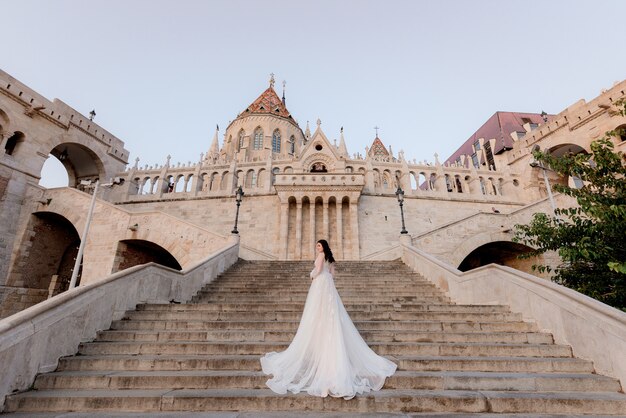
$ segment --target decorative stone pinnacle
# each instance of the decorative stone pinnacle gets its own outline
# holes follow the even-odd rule
[[[321,121],[321,120],[322,119],[318,118],[316,124],[317,122],[317,126],[320,127],[322,122]]]
[[[273,88],[275,83],[274,73],[271,73],[270,76],[270,87]]]

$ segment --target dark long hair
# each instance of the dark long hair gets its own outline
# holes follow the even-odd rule
[[[334,263],[335,261],[331,250],[327,241],[322,239],[317,242],[322,245],[325,257],[325,260],[329,262],[330,263]]]

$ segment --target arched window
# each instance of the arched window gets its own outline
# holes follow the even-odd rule
[[[622,142],[626,141],[626,125],[620,125],[622,126],[618,126],[615,130],[617,133],[619,137]]]
[[[244,141],[245,133],[243,129],[242,128],[239,132],[238,139],[238,145],[237,149],[239,152],[244,145]]]
[[[5,153],[8,155],[12,155],[14,152],[18,144],[24,140],[24,136],[25,135],[20,132],[16,132],[10,137],[9,137],[5,145]]]
[[[248,188],[248,189],[256,187],[257,179],[257,175],[255,171],[253,170],[249,170],[246,176],[244,187]]]
[[[261,128],[257,128],[255,131],[254,135],[253,148],[255,150],[259,150],[263,148],[263,131]]]
[[[295,138],[293,135],[290,137],[289,144],[289,150],[290,154],[294,154],[295,152]]]
[[[276,153],[280,153],[281,149],[281,137],[280,133],[278,129],[277,129],[273,132],[272,139],[272,152]]]

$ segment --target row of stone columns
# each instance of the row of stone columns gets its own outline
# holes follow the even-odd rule
[[[317,197],[301,196],[297,199],[292,196],[281,202],[280,225],[280,238],[281,248],[280,255],[282,259],[301,259],[315,256],[313,251],[318,240],[325,239],[334,246],[333,251],[337,259],[359,259],[358,228],[358,214],[356,201],[340,196],[331,196]],[[309,201],[308,226],[303,223],[304,202]],[[290,207],[295,209],[295,220],[290,229]],[[334,227],[331,231],[331,208],[334,204]],[[316,219],[316,209],[321,206],[321,219]],[[302,236],[305,227],[308,231],[308,237]],[[347,222],[346,236],[344,236],[344,221]],[[317,229],[321,230],[320,236],[315,235]],[[347,204],[347,211],[342,210]],[[316,224],[321,221],[321,228]]]

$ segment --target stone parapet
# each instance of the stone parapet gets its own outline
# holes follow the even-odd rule
[[[455,302],[461,304],[500,304],[510,306],[512,311],[521,313],[524,319],[536,322],[541,330],[553,334],[556,343],[570,345],[576,357],[593,361],[596,367],[596,372],[620,379],[622,387],[626,386],[626,314],[600,302],[565,287],[511,268],[492,264],[466,272],[462,272],[415,247],[403,245],[402,261],[435,284]]]
[[[121,319],[126,311],[133,309],[140,303],[150,303],[187,302],[198,291],[237,261],[239,248],[238,243],[229,243],[203,260],[180,272],[152,263],[127,269],[91,284],[70,290],[0,321],[0,364],[12,367],[4,367],[0,381],[0,412],[3,408],[5,397],[10,393],[27,389],[31,386],[37,374],[55,370],[60,357],[75,353],[78,343],[95,338],[97,332],[109,328],[112,321]]]

